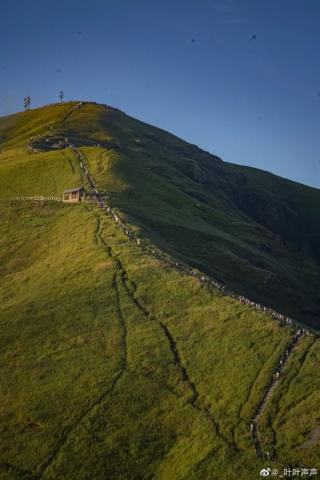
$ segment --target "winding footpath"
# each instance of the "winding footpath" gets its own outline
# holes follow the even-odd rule
[[[141,314],[149,320],[156,321],[160,327],[168,343],[168,346],[173,358],[173,363],[176,365],[180,372],[181,378],[188,386],[190,393],[189,403],[200,415],[204,416],[211,426],[213,432],[232,448],[237,451],[236,445],[230,442],[230,441],[220,430],[219,426],[214,417],[207,407],[203,405],[199,398],[200,396],[195,385],[190,377],[187,369],[182,360],[177,343],[167,325],[160,321],[158,321],[156,317],[144,307],[136,295],[136,285],[131,281],[125,268],[120,259],[113,254],[111,247],[107,244],[102,235],[100,222],[98,219],[99,225],[99,240],[105,247],[110,257],[114,262],[122,282],[123,287],[128,297]],[[132,286],[132,291],[128,286],[128,282]]]

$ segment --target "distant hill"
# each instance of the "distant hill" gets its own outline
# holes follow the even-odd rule
[[[51,105],[0,119],[0,480],[114,480],[197,480],[202,479],[255,480],[262,468],[294,465],[320,469],[319,418],[319,339],[294,324],[284,326],[269,315],[235,299],[175,266],[175,261],[203,270],[233,290],[294,317],[299,322],[319,328],[319,191],[254,169],[229,164],[161,130],[131,118],[116,109],[92,103],[69,102],[61,105]],[[72,205],[50,200],[29,200],[33,196],[61,197],[62,191],[83,185],[88,192],[92,189],[79,163],[78,150],[104,199],[125,223],[124,232],[110,214],[91,202]],[[171,263],[150,253],[154,249],[170,255]],[[125,233],[128,227],[141,240],[142,246]]]

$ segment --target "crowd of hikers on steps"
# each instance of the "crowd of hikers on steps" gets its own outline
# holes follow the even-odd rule
[[[265,408],[268,400],[279,381],[284,371],[285,366],[293,349],[303,337],[309,334],[308,330],[304,328],[300,328],[295,333],[283,354],[279,358],[267,385],[265,386],[262,397],[256,408],[253,416],[250,422],[250,431],[257,456],[264,456],[268,461],[271,457],[271,454],[267,450],[264,454],[258,429],[258,420]]]
[[[62,149],[70,147],[74,147],[67,137],[59,138],[57,136],[57,132],[55,128],[55,121],[50,121],[47,125],[48,130],[45,135],[38,134],[31,136],[27,145],[27,150],[32,153],[36,153],[43,150]],[[78,102],[69,110],[63,118],[62,121],[65,121],[76,110],[80,109],[84,102]]]
[[[58,134],[56,128],[56,123],[64,122],[69,118],[72,113],[78,110],[85,104],[89,103],[88,102],[80,101],[71,107],[61,120],[57,122],[51,120],[47,125],[47,132],[44,134],[35,134],[31,136],[27,144],[27,149],[29,153],[38,153],[44,150],[57,150],[76,146],[66,137]],[[107,107],[111,109],[117,111],[121,111],[114,107],[109,106]],[[60,98],[62,94],[61,104],[63,102],[63,93],[61,90],[60,94]],[[112,147],[116,146],[110,142],[109,142]],[[94,146],[100,147],[100,143]],[[96,103],[94,102],[89,102],[92,103]]]

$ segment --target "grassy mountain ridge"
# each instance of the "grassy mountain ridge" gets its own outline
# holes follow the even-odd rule
[[[294,327],[282,327],[269,316],[205,286],[197,280],[146,254],[125,236],[112,220],[92,204],[72,205],[54,203],[0,201],[0,328],[1,338],[0,365],[2,384],[0,395],[0,477],[7,480],[34,479],[157,479],[161,480],[244,479],[258,478],[260,469],[266,466],[266,459],[257,457],[250,432],[250,422],[294,333]],[[0,147],[0,181],[2,192],[9,195],[60,194],[63,189],[86,183],[72,149],[27,153],[28,123],[32,124],[32,135],[46,135],[47,125],[54,120],[56,139],[67,137],[80,148],[100,189],[145,242],[149,239],[174,256],[205,269],[241,290],[251,286],[255,293],[261,291],[255,283],[264,275],[283,275],[293,292],[310,277],[310,288],[317,283],[314,254],[302,258],[299,245],[288,244],[281,235],[254,221],[231,200],[231,195],[221,187],[218,193],[205,186],[202,159],[214,163],[214,169],[225,169],[223,162],[171,135],[137,121],[116,110],[93,104],[85,104],[65,119],[74,103],[46,107],[0,120],[0,134],[7,139]],[[319,442],[314,440],[318,426],[319,384],[317,363],[320,353],[318,337],[310,335],[301,340],[290,356],[279,386],[269,402],[259,424],[263,450],[271,452],[273,464],[279,469],[291,463],[319,468]],[[177,153],[181,149],[188,153],[190,165],[185,173],[185,164]],[[294,283],[298,271],[300,280]]]
[[[127,220],[142,229],[144,234],[170,253],[198,267],[223,281],[233,289],[260,302],[265,303],[315,327],[318,325],[320,303],[319,294],[319,232],[320,190],[301,185],[255,169],[226,163],[220,159],[161,130],[131,118],[119,111],[94,104],[86,104],[80,111],[76,112],[64,123],[63,130],[75,144],[89,148],[86,152],[89,164],[100,189],[106,193],[113,205],[125,213]]]
[[[63,123],[57,123],[56,137],[68,137],[73,144],[85,147],[89,166],[100,190],[106,194],[113,205],[125,214],[127,221],[141,229],[143,234],[169,253],[207,272],[238,292],[281,311],[316,328],[320,320],[319,273],[320,251],[320,191],[256,169],[230,164],[164,131],[134,119],[115,109],[95,104],[84,104],[82,108],[74,112]],[[43,122],[63,118],[73,103],[47,107],[0,120],[0,135],[7,137],[14,135],[17,148],[26,141],[26,130],[31,129],[32,133],[44,133]],[[12,145],[12,139],[4,147]]]

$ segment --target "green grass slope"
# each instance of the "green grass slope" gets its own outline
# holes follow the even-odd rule
[[[294,333],[294,328],[282,327],[268,316],[221,294],[144,252],[117,227],[112,219],[92,204],[68,205],[54,202],[0,201],[0,478],[7,480],[34,479],[121,479],[197,480],[202,479],[256,479],[267,461],[256,456],[249,425],[279,360]],[[243,213],[235,214],[222,197],[214,207],[182,191],[186,187],[184,175],[167,178],[157,171],[162,146],[148,148],[149,154],[139,154],[139,142],[131,143],[134,127],[145,136],[156,130],[126,116],[117,110],[87,103],[66,118],[74,103],[47,107],[1,120],[0,187],[6,196],[61,195],[62,189],[86,184],[72,149],[27,154],[28,128],[34,125],[33,135],[47,135],[47,123],[55,121],[55,136],[66,137],[80,147],[100,188],[147,242],[151,240],[175,255],[202,267],[196,243],[190,247],[193,234],[210,245],[216,240],[215,266],[221,277],[228,274],[242,290],[259,275],[249,269],[249,253],[260,250],[255,243],[269,237],[272,247],[277,244],[282,256],[273,260],[275,268],[280,262],[281,271],[287,263],[292,275],[296,274],[300,250],[276,241],[275,234]],[[312,335],[303,339],[290,356],[285,374],[262,416],[259,428],[264,449],[272,452],[272,464],[280,468],[290,463],[320,468],[320,444],[317,440],[319,393],[317,363],[320,352],[318,339]],[[316,256],[310,243],[310,252],[303,257],[298,280],[302,284],[308,268],[310,277],[315,268]],[[238,257],[231,254],[234,243],[244,255],[241,265],[250,278],[242,277]],[[195,152],[195,148],[161,131],[163,142],[176,142]],[[209,247],[203,247],[208,259],[207,271],[214,271]],[[198,192],[207,195],[206,190],[199,186]]]
[[[249,431],[249,421],[275,365],[291,336],[291,329],[280,327],[270,318],[218,293],[210,292],[195,279],[186,276],[144,254],[117,229],[109,218],[89,206],[66,206],[18,202],[1,206],[1,372],[2,384],[0,422],[1,428],[0,477],[6,479],[34,478],[55,479],[116,479],[154,478],[165,479],[183,479],[214,478],[242,479],[255,478],[265,461],[256,458]],[[318,444],[301,450],[301,429],[291,432],[279,457],[276,450],[274,461],[278,466],[284,465],[298,452],[303,463],[313,465],[320,452]],[[314,399],[304,411],[302,430],[306,441],[316,422],[314,406],[319,400],[316,369],[309,369],[308,393]],[[300,410],[290,412],[290,422],[301,421]],[[317,356],[319,347],[317,341],[313,348]]]
[[[264,303],[318,329],[320,318],[319,275],[320,249],[320,191],[316,190],[255,169],[229,164],[168,133],[134,119],[115,109],[95,104],[86,103],[62,121],[74,103],[50,106],[0,119],[0,136],[3,140],[0,164],[4,192],[15,188],[19,192],[29,188],[18,183],[24,172],[19,160],[29,136],[44,135],[49,121],[56,121],[56,138],[68,137],[73,144],[82,147],[97,184],[112,204],[122,212],[126,221],[139,228],[144,236],[169,253],[225,282],[230,288],[259,302]],[[54,160],[58,152],[46,152],[31,157],[28,169],[33,167],[36,179],[39,162],[47,162],[48,168],[55,170]],[[75,167],[67,150],[59,153],[65,156],[65,163],[70,175]],[[66,180],[51,187],[52,192],[65,185],[76,186],[70,177],[63,175]],[[15,187],[9,180],[17,175]],[[47,189],[45,177],[40,183]]]

